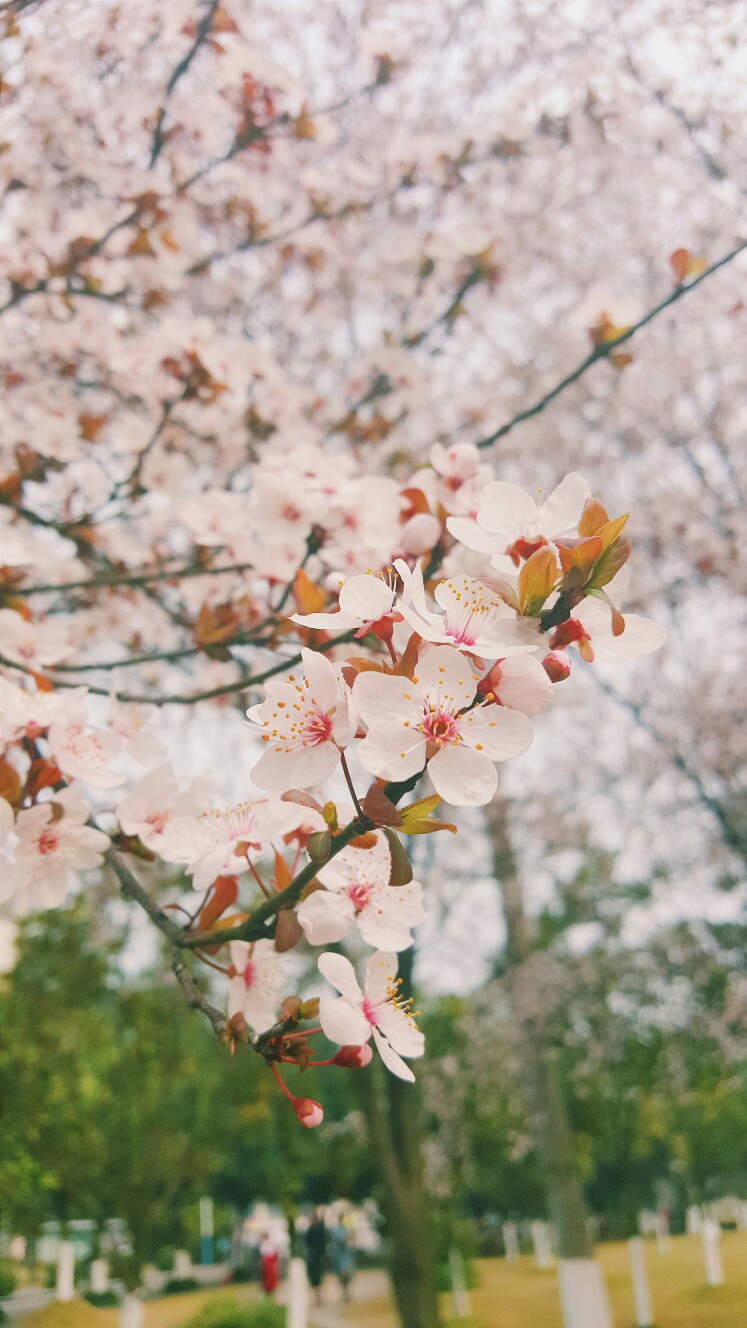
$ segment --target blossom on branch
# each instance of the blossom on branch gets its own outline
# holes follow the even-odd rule
[[[310,945],[327,945],[343,939],[356,923],[362,940],[376,949],[398,952],[412,945],[411,929],[424,920],[422,885],[415,881],[396,887],[390,886],[391,854],[385,836],[379,832],[372,848],[347,847],[318,872],[317,878],[325,888],[310,893],[297,908],[297,916]]]
[[[343,956],[330,953],[321,954],[318,961],[319,970],[340,994],[339,998],[323,996],[320,1002],[319,1020],[323,1031],[330,1040],[343,1046],[362,1045],[372,1037],[386,1068],[400,1078],[414,1083],[415,1076],[402,1058],[414,1059],[423,1056],[425,1042],[423,1034],[418,1030],[409,1000],[403,1000],[399,993],[396,955],[377,951],[368,960],[363,991],[358,983],[352,964]]]
[[[246,712],[248,720],[266,730],[261,737],[269,746],[252,771],[252,780],[260,789],[280,793],[293,786],[307,788],[324,781],[339,763],[340,752],[350,741],[355,731],[355,721],[349,690],[332,664],[322,655],[303,648],[302,653],[304,676],[300,683],[292,673],[286,682],[268,682],[265,691],[266,699]]]
[[[354,699],[357,711],[369,730],[358,748],[358,757],[366,770],[384,779],[402,781],[418,773],[428,762],[428,772],[435,789],[444,800],[456,806],[484,805],[492,798],[498,783],[494,763],[520,756],[530,745],[534,734],[530,721],[522,714],[491,703],[474,705],[478,678],[461,652],[448,646],[427,647],[417,661],[417,676],[411,680],[368,671],[359,675],[354,686]]]

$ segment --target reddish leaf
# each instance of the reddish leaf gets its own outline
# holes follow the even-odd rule
[[[294,948],[303,937],[303,931],[295,913],[294,909],[284,909],[278,912],[274,946],[277,952],[284,953]]]
[[[198,926],[200,930],[208,930],[226,910],[236,902],[238,895],[238,878],[233,875],[223,875],[218,877],[213,884],[211,893],[198,918]]]
[[[386,795],[379,783],[373,782],[362,801],[361,806],[366,816],[377,826],[383,826],[395,827],[400,825],[401,819],[399,811]]]

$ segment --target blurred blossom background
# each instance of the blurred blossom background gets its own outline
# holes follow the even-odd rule
[[[531,1289],[516,1304],[491,1281],[504,1223],[544,1217],[548,1174],[525,1091],[539,1060],[552,1064],[572,1161],[595,1235],[613,1243],[637,1233],[641,1211],[661,1213],[684,1236],[688,1209],[717,1204],[726,1234],[747,1222],[745,649],[747,6],[740,0],[6,0],[1,4],[0,257],[1,588],[10,612],[27,586],[73,583],[70,590],[22,603],[75,638],[56,678],[90,687],[93,723],[112,724],[111,691],[140,698],[139,717],[120,726],[153,742],[144,765],[170,764],[182,786],[204,776],[211,803],[232,804],[255,794],[249,775],[261,747],[246,725],[237,679],[273,666],[279,645],[235,641],[256,624],[257,582],[290,583],[302,558],[310,583],[326,588],[379,563],[382,543],[417,557],[433,548],[421,506],[403,535],[387,497],[458,443],[482,483],[498,477],[541,497],[578,470],[612,515],[630,511],[630,585],[625,607],[666,627],[664,648],[640,660],[574,662],[525,755],[501,768],[499,798],[488,808],[447,809],[459,831],[411,842],[429,908],[411,955],[427,1049],[401,1166],[425,1194],[444,1291],[454,1248],[475,1271],[474,1324],[513,1328],[535,1312],[560,1325],[556,1292]],[[215,1261],[235,1262],[245,1219],[260,1202],[293,1221],[315,1204],[378,1205],[384,1256],[396,1230],[376,1143],[385,1090],[357,1075],[308,1073],[306,1093],[326,1098],[323,1131],[300,1131],[256,1056],[227,1057],[198,1012],[188,1011],[149,920],[99,868],[53,912],[2,904],[5,1160],[0,1166],[3,1256],[15,1280],[35,1284],[34,1250],[78,1222],[124,1224],[119,1259],[170,1267],[175,1247],[200,1257],[199,1197],[215,1201]],[[726,1288],[708,1320],[675,1299],[704,1278],[675,1252],[661,1328],[737,1328],[747,1308],[747,1283],[725,1235]],[[206,572],[170,585],[166,603],[142,585],[89,593],[74,582],[190,563]],[[142,880],[177,903],[188,886],[177,867],[137,862]],[[386,1328],[396,1321],[373,1274],[373,1308],[337,1321]],[[314,982],[311,961],[298,951],[286,961],[301,992]],[[103,811],[126,790],[95,788],[90,801]],[[404,1328],[426,1323],[398,1297]],[[97,1250],[80,1239],[81,1268]],[[134,749],[122,770],[142,775]],[[347,798],[341,776],[326,796]]]

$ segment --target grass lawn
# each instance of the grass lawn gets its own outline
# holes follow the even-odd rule
[[[720,1288],[705,1287],[699,1237],[673,1238],[670,1254],[658,1255],[654,1242],[646,1242],[646,1260],[656,1328],[747,1328],[747,1233],[725,1233],[722,1238],[721,1247],[726,1283]],[[532,1258],[525,1257],[513,1265],[500,1260],[479,1261],[479,1286],[471,1293],[473,1320],[460,1322],[462,1328],[562,1328],[555,1274],[535,1270]],[[602,1245],[598,1250],[612,1304],[615,1328],[631,1328],[635,1322],[626,1243]],[[347,1315],[356,1328],[395,1328],[396,1321],[386,1300],[352,1306]],[[450,1298],[444,1297],[444,1314],[450,1313]]]
[[[211,1300],[226,1299],[246,1304],[257,1298],[257,1292],[253,1287],[238,1286],[234,1288],[222,1288],[165,1297],[145,1304],[145,1328],[183,1328],[202,1306]],[[119,1309],[96,1309],[84,1301],[76,1300],[67,1304],[53,1304],[21,1318],[18,1322],[20,1328],[119,1328]]]

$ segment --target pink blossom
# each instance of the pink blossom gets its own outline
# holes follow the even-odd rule
[[[51,667],[69,657],[75,649],[72,641],[70,624],[56,618],[41,622],[29,622],[20,614],[11,609],[3,608],[0,612],[0,652],[9,659],[33,671]]]
[[[106,834],[85,824],[92,808],[73,788],[66,788],[55,794],[54,799],[20,811],[15,820],[14,834],[16,838],[13,909],[20,913],[58,906],[76,882],[78,872],[99,866],[110,843]]]
[[[325,888],[313,891],[297,908],[297,917],[311,945],[326,945],[343,939],[356,922],[362,939],[373,948],[396,952],[408,948],[412,943],[411,929],[424,919],[422,886],[416,881],[397,887],[390,887],[391,855],[384,835],[379,832],[371,849],[346,848],[319,871],[318,878]]]
[[[456,806],[481,805],[491,800],[498,782],[494,763],[521,755],[532,742],[533,733],[530,721],[518,712],[491,704],[473,706],[478,678],[463,655],[452,647],[438,646],[425,649],[418,661],[416,678],[411,680],[367,671],[355,679],[354,698],[359,715],[368,726],[368,734],[358,747],[358,757],[366,770],[388,780],[406,780],[427,765],[435,791],[448,802]]]
[[[385,1066],[398,1077],[414,1083],[414,1073],[401,1057],[418,1058],[424,1054],[424,1037],[417,1027],[408,1001],[403,1000],[398,992],[396,955],[377,951],[367,960],[364,990],[360,989],[352,964],[340,954],[324,953],[318,959],[319,970],[340,993],[339,998],[325,996],[321,997],[319,1017],[323,1031],[331,1041],[344,1046],[365,1044],[372,1037]]]
[[[277,1006],[283,981],[283,969],[282,962],[270,939],[253,942],[234,941],[230,943],[230,956],[235,975],[230,979],[228,1001],[228,1019],[238,1013],[242,1014],[248,1026],[256,1032],[263,1032],[275,1023],[277,1015]]]
[[[263,739],[269,746],[252,771],[252,780],[260,788],[273,792],[281,792],[292,786],[307,788],[322,782],[338,764],[340,751],[350,740],[355,730],[349,691],[334,667],[323,655],[304,649],[302,653],[304,676],[300,683],[292,674],[288,681],[267,683],[265,701],[247,711],[247,719],[265,729]]]

